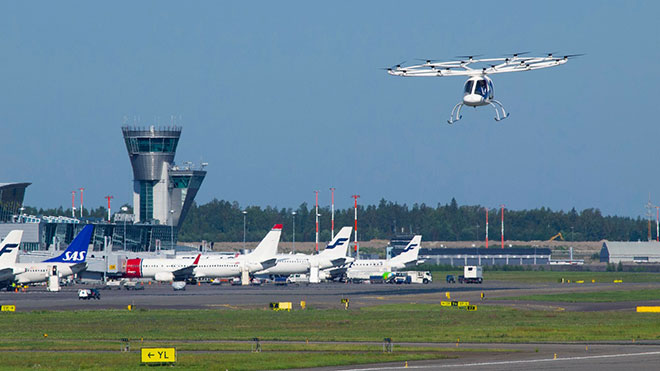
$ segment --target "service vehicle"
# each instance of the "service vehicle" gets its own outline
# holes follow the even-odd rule
[[[446,282],[449,283],[456,283],[456,280],[454,275],[449,274],[449,275],[446,276]]]
[[[297,284],[304,283],[309,283],[309,278],[307,274],[299,273],[298,273],[290,275],[287,279],[287,283],[293,283]]]
[[[186,283],[185,281],[174,281],[172,284],[173,290],[176,291],[185,291]]]
[[[428,284],[432,282],[433,280],[432,275],[430,271],[409,271],[408,270],[407,275],[410,279],[410,283],[417,283]]]
[[[459,283],[474,283],[481,284],[483,281],[483,271],[481,266],[464,266],[464,274],[458,278]]]
[[[79,289],[78,292],[78,296],[79,300],[88,300],[95,299],[100,300],[100,293],[98,289]]]

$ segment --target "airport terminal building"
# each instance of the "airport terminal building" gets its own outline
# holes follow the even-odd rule
[[[24,231],[21,247],[23,251],[42,251],[50,253],[65,249],[85,224],[91,223],[95,225],[93,240],[93,251],[102,251],[109,245],[113,251],[150,252],[173,248],[176,243],[178,232],[206,175],[203,164],[196,168],[189,161],[183,166],[176,165],[174,159],[182,130],[181,127],[156,128],[152,126],[147,128],[133,127],[122,127],[122,133],[133,171],[133,214],[115,213],[113,222],[88,218],[80,219],[72,217],[34,216],[23,215],[22,210],[25,188],[31,183],[0,183],[0,239],[5,237],[11,230],[20,229]]]

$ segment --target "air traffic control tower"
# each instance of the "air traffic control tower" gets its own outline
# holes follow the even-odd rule
[[[198,169],[194,169],[191,162],[182,167],[175,165],[174,159],[182,128],[178,127],[155,128],[153,125],[148,128],[132,127],[125,126],[122,130],[133,171],[133,205],[135,222],[173,226],[178,232],[206,174],[203,168],[204,164]]]

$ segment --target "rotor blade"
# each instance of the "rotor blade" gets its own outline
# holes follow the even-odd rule
[[[524,51],[526,52],[518,52],[506,54],[504,54],[502,55],[506,57],[510,56],[515,57],[522,55],[529,54],[530,52],[528,51]]]
[[[456,58],[460,58],[464,59],[465,58],[472,59],[478,57],[483,56],[483,54],[479,54],[475,55],[467,55],[459,56],[455,56]]]
[[[582,56],[587,54],[582,53],[580,54],[574,54],[564,55],[563,58],[565,59],[577,57]]]
[[[429,64],[435,62],[440,61],[440,59],[429,59],[415,58],[415,60],[421,61],[426,63]]]

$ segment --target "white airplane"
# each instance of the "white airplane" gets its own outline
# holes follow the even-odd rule
[[[276,224],[267,234],[255,249],[251,253],[243,255],[230,256],[232,257],[207,255],[202,258],[194,270],[194,278],[200,278],[238,277],[246,272],[252,273],[268,269],[275,265],[277,250],[282,230],[282,224]]]
[[[356,260],[349,265],[346,271],[346,275],[348,279],[369,279],[370,276],[377,275],[398,270],[413,265],[417,262],[422,235],[415,235],[402,252],[398,255],[388,260],[382,259],[360,259]]]
[[[584,54],[567,55],[556,57],[550,52],[546,56],[532,57],[520,57],[529,52],[519,52],[504,58],[493,58],[475,59],[479,56],[459,56],[460,60],[454,61],[440,62],[433,60],[424,60],[424,64],[405,66],[401,63],[386,69],[389,75],[408,77],[432,77],[455,76],[467,76],[468,78],[464,86],[464,95],[462,101],[455,105],[447,123],[452,124],[461,119],[460,111],[463,106],[475,107],[491,105],[495,110],[496,114],[495,120],[500,121],[510,116],[500,102],[494,99],[494,85],[488,75],[503,73],[528,71],[553,67],[565,64],[568,60]]]
[[[316,255],[298,254],[280,254],[276,256],[276,264],[272,267],[256,273],[259,274],[282,275],[288,275],[298,273],[306,273],[313,268],[324,269],[343,265],[353,258],[347,257],[347,253],[352,227],[343,227],[323,251]]]
[[[17,274],[24,272],[24,270],[15,266],[21,241],[23,232],[22,230],[12,230],[0,244],[0,287],[9,287],[14,280]]]
[[[126,260],[123,278],[150,278],[156,281],[163,282],[185,281],[187,279],[193,277],[193,270],[199,261],[201,254],[199,254],[195,257],[180,257],[168,259],[166,258],[146,259],[136,258]]]
[[[16,263],[14,259],[13,268],[23,271],[16,275],[14,281],[20,284],[27,284],[47,281],[49,276],[56,275],[61,278],[71,276],[85,270],[87,267],[86,259],[91,239],[93,234],[94,226],[89,224],[82,229],[63,253],[56,257],[48,259],[42,262],[34,263]]]

